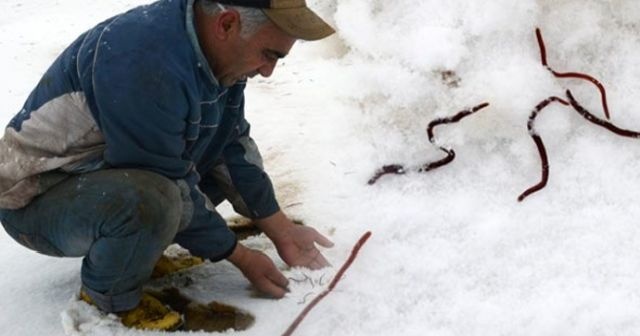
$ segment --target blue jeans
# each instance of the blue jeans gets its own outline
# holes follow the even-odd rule
[[[180,190],[176,183],[160,175],[147,171],[123,169],[109,169],[81,175],[72,175],[33,200],[28,206],[15,210],[0,210],[0,220],[8,234],[19,243],[33,250],[50,256],[84,257],[81,272],[83,288],[98,307],[107,312],[117,312],[134,308],[140,301],[142,285],[148,280],[156,262],[167,246],[171,244],[178,230],[182,213],[182,202]]]

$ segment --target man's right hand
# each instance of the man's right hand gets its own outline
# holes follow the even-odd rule
[[[258,290],[275,298],[282,298],[288,291],[288,280],[276,267],[269,257],[260,252],[249,249],[238,243],[235,249],[228,260],[235,265],[252,284]]]

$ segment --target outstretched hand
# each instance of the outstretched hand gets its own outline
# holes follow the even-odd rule
[[[312,269],[319,269],[330,265],[316,245],[329,248],[334,245],[330,240],[311,227],[294,224],[281,210],[273,215],[256,221],[259,228],[273,241],[280,256],[289,266],[300,266]],[[267,256],[257,251],[252,250],[238,244],[233,252],[227,259],[240,269],[245,276],[258,290],[275,298],[282,298],[288,290],[288,281]]]
[[[333,246],[332,242],[313,228],[299,225],[293,225],[275,239],[274,243],[281,258],[290,266],[303,266],[312,269],[319,269],[330,265],[315,244],[328,248]]]
[[[252,284],[257,290],[274,298],[282,298],[288,291],[288,280],[277,268],[273,263],[269,257],[258,251],[252,250],[238,244],[232,255],[227,259],[240,269],[243,274]]]
[[[327,238],[311,227],[295,224],[281,211],[279,211],[272,216],[256,221],[259,228],[266,233],[269,238],[273,241],[280,256],[289,266],[298,266],[307,267],[313,269],[319,269],[330,265],[318,248],[317,245],[324,247],[332,247],[333,243]]]

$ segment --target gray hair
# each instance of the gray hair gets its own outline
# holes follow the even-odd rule
[[[215,0],[198,0],[199,5],[207,15],[216,15],[225,11],[225,10],[232,9],[238,12],[240,16],[241,30],[240,34],[244,38],[249,38],[258,31],[260,27],[267,23],[269,20],[262,10],[255,8],[237,6],[225,5],[224,6],[220,4]]]

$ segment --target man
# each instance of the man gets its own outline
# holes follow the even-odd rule
[[[226,258],[237,267],[257,289],[278,299],[286,294],[288,282],[267,256],[240,245],[214,207],[226,198],[231,201],[236,211],[250,218],[273,241],[282,259],[289,265],[321,268],[328,264],[315,245],[330,247],[332,243],[312,228],[294,225],[278,207],[270,180],[262,168],[261,156],[249,134],[249,125],[244,117],[244,91],[247,77],[271,75],[279,59],[286,56],[297,39],[316,40],[332,34],[333,30],[307,7],[304,0],[162,0],[108,19],[80,36],[58,57],[5,130],[0,146],[0,220],[10,236],[28,248],[51,256],[83,257],[81,298],[106,312],[118,313],[127,327],[171,330],[180,325],[181,317],[141,290],[165,248],[174,241],[195,255],[215,262]]]

